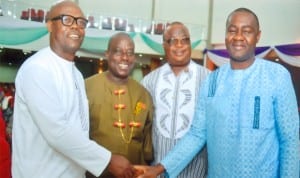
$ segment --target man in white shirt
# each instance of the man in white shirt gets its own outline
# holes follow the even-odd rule
[[[76,67],[74,62],[75,54],[80,47],[85,35],[85,29],[88,22],[77,4],[71,1],[61,1],[53,6],[50,10],[47,16],[47,26],[50,38],[50,46],[41,50],[31,57],[23,64],[18,73],[16,79],[16,92],[14,112],[12,173],[14,178],[84,178],[87,170],[98,177],[106,167],[116,176],[130,178],[134,172],[128,160],[121,156],[113,154],[93,141],[89,139],[89,123],[88,104],[82,75]]]

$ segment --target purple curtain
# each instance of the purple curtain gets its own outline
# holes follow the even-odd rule
[[[287,45],[281,45],[275,46],[276,49],[283,53],[287,55],[294,56],[300,56],[300,44],[289,44]]]
[[[207,51],[209,51],[219,56],[226,57],[224,58],[229,58],[229,55],[226,49],[215,49],[209,50],[205,49],[204,51],[204,55]],[[257,55],[269,49],[270,47],[268,46],[264,46],[266,47],[256,47],[255,51],[255,55]]]

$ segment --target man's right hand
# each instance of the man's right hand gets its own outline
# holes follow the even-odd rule
[[[111,157],[111,159],[108,168],[109,172],[111,172],[115,177],[120,178],[130,178],[134,177],[134,169],[130,162],[124,157],[120,155],[114,155],[114,153]]]

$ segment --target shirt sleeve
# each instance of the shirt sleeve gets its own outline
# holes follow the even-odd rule
[[[299,116],[296,99],[295,93],[291,79],[290,75],[287,70],[280,71],[284,75],[276,75],[279,79],[277,85],[277,95],[275,99],[275,105],[274,109],[276,122],[276,126],[280,144],[279,162],[280,170],[280,177],[282,178],[295,177],[299,177],[299,146],[300,148],[299,141]]]

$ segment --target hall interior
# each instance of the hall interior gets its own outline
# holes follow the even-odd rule
[[[222,64],[215,58],[210,55],[211,50],[221,50],[225,49],[224,45],[225,23],[227,15],[234,9],[238,7],[246,7],[251,9],[256,12],[260,20],[262,33],[262,37],[257,46],[270,48],[269,53],[264,56],[274,61],[284,62],[275,51],[275,46],[279,45],[300,44],[300,21],[298,20],[300,13],[300,1],[296,0],[287,0],[283,2],[279,0],[267,0],[263,1],[255,0],[251,1],[245,0],[238,1],[232,0],[225,1],[221,0],[190,0],[187,2],[179,0],[112,0],[108,1],[102,0],[73,0],[80,5],[89,21],[89,25],[86,31],[86,37],[80,50],[78,51],[76,61],[85,78],[98,72],[102,72],[106,70],[106,62],[104,54],[109,36],[119,31],[125,31],[131,35],[135,42],[137,63],[133,75],[139,81],[145,74],[159,66],[165,62],[163,49],[161,45],[162,41],[162,32],[169,23],[173,21],[181,21],[187,25],[191,33],[192,51],[192,59],[201,65],[203,65],[213,70]],[[1,71],[0,80],[13,82],[15,73],[22,62],[36,51],[48,45],[48,34],[44,24],[45,20],[45,16],[49,8],[57,0],[0,0],[1,13],[0,20],[0,63]],[[295,61],[292,66],[298,71],[299,64]]]

